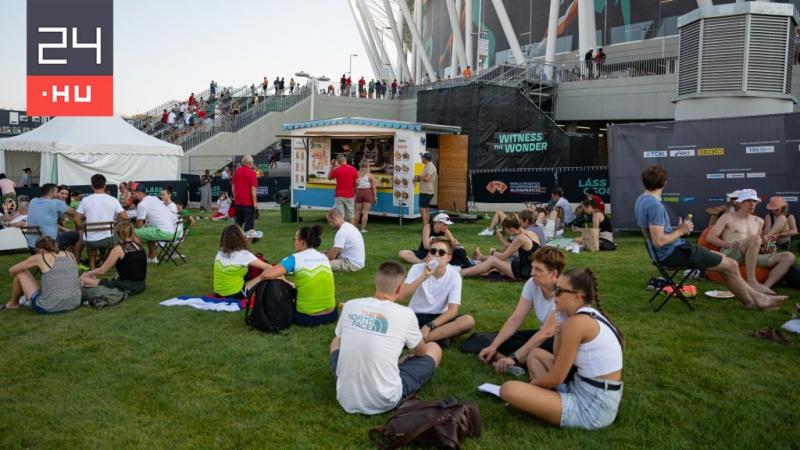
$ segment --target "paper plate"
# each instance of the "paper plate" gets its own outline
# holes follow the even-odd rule
[[[736,296],[731,292],[726,290],[724,291],[716,290],[713,290],[705,292],[705,296],[718,299],[728,299],[733,298]]]

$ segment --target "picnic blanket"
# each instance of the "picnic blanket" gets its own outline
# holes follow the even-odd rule
[[[544,245],[548,246],[553,247],[565,250],[565,251],[575,253],[579,253],[581,248],[580,244],[576,244],[571,238],[565,238],[556,238],[549,241]]]
[[[206,311],[229,312],[241,312],[245,307],[244,300],[232,298],[223,298],[211,296],[179,296],[158,303],[163,306],[184,306]]]

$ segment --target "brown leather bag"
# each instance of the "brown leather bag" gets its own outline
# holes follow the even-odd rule
[[[392,449],[404,446],[429,446],[448,449],[459,449],[462,441],[468,437],[480,438],[480,417],[478,405],[473,402],[460,402],[453,397],[440,401],[424,401],[412,396],[400,404],[393,415],[384,426],[373,428],[369,433],[370,441],[379,449]]]

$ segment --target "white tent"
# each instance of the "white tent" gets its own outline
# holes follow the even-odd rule
[[[180,179],[180,161],[183,153],[181,147],[160,140],[139,131],[119,117],[58,117],[31,131],[18,136],[0,139],[0,172],[6,172],[8,176],[18,182],[23,168],[30,167],[38,175],[40,185],[48,182],[71,185],[87,185],[92,175],[99,173],[105,175],[109,185],[131,180],[142,181],[163,181]]]

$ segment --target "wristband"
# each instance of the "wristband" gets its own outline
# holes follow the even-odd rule
[[[517,366],[520,362],[517,357],[515,353],[516,352],[513,352],[507,356],[512,359]]]
[[[431,331],[432,331],[437,327],[434,322],[435,321],[431,321],[427,323],[426,326],[428,326]]]

